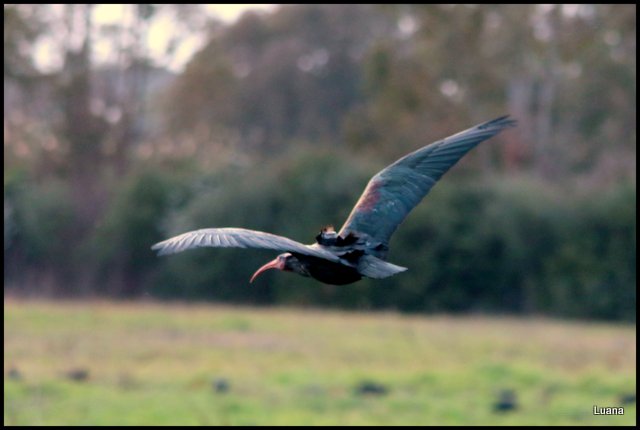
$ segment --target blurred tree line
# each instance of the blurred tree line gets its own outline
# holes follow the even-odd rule
[[[205,18],[201,6],[137,5],[122,7],[123,20],[105,25],[97,16],[100,5],[5,5],[4,130],[5,292],[24,295],[141,297],[146,296],[268,304],[279,303],[413,311],[491,311],[634,320],[636,303],[635,68],[636,50],[635,5],[287,5],[268,13],[247,12],[232,25]],[[249,287],[247,277],[273,253],[255,250],[198,250],[159,260],[148,248],[157,241],[192,228],[234,226],[265,230],[309,242],[323,224],[340,226],[371,175],[400,156],[423,145],[504,113],[517,117],[520,127],[474,149],[431,193],[399,229],[391,244],[390,260],[411,270],[386,280],[334,287],[278,272]],[[205,41],[179,74],[165,68],[184,39],[195,32]],[[162,54],[152,54],[148,42],[155,22],[170,18],[174,33]],[[45,70],[35,60],[43,45],[60,63]],[[107,42],[115,53],[106,60],[95,55]]]

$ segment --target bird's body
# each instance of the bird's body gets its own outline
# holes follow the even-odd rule
[[[323,283],[341,285],[353,283],[364,277],[379,279],[394,275],[407,269],[386,261],[390,237],[407,215],[426,195],[441,176],[471,149],[504,129],[516,125],[514,121],[505,116],[479,125],[419,149],[397,161],[381,171],[372,178],[340,231],[336,232],[331,228],[324,228],[316,237],[316,244],[306,245],[274,234],[238,228],[214,228],[191,231],[156,244],[151,248],[159,251],[159,255],[170,254],[197,247],[221,247],[260,248],[287,251],[257,270],[250,281],[266,270],[275,269],[294,272],[303,276],[311,277]]]
[[[306,275],[326,284],[339,285],[345,285],[361,280],[363,275],[358,272],[357,267],[348,266],[344,264],[332,262],[325,259],[303,255],[304,254],[298,254],[293,256],[297,260],[301,270],[297,273]]]

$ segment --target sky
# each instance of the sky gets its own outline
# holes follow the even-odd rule
[[[217,16],[224,21],[229,22],[236,20],[242,13],[249,9],[254,9],[267,10],[271,9],[276,5],[270,4],[207,4],[207,9],[210,13]]]
[[[180,72],[191,57],[205,42],[204,35],[200,32],[189,33],[187,29],[179,28],[173,15],[161,10],[154,18],[148,30],[146,45],[150,55],[158,64],[176,72]],[[64,8],[60,5],[50,5],[49,11],[54,17],[50,19],[54,24],[49,36],[42,37],[36,46],[35,59],[36,66],[43,71],[52,71],[61,67],[60,44],[65,43],[73,43],[73,34],[68,34],[68,29],[63,23]],[[226,23],[232,23],[244,12],[248,10],[272,10],[277,5],[271,4],[208,4],[203,7],[206,13],[202,20],[214,17]],[[132,18],[131,10],[128,5],[114,4],[98,4],[93,8],[92,19],[96,27],[105,27],[111,24],[125,24],[131,22]],[[93,34],[93,49],[94,59],[98,62],[106,62],[114,59],[119,54],[114,45],[114,39],[106,37],[101,34]],[[170,56],[165,55],[169,44],[179,34],[180,42],[175,45],[175,49]],[[81,28],[82,17],[78,16],[78,28]],[[82,40],[82,36],[78,36],[77,41]]]

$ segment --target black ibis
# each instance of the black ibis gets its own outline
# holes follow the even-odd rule
[[[379,279],[394,275],[408,269],[386,261],[390,237],[412,209],[424,198],[439,179],[459,160],[474,147],[509,127],[515,126],[516,121],[504,116],[476,126],[421,148],[401,158],[373,176],[339,232],[330,227],[323,229],[316,237],[316,243],[306,245],[288,238],[264,232],[238,228],[211,228],[192,231],[171,238],[153,245],[151,249],[158,251],[158,255],[171,254],[198,247],[227,247],[272,249],[284,252],[258,269],[251,278],[250,283],[260,274],[269,269],[293,272],[329,284],[341,285],[353,283],[364,277]]]

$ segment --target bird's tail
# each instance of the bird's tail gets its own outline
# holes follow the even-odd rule
[[[363,275],[370,278],[380,279],[388,277],[407,270],[407,268],[395,265],[380,259],[371,255],[363,255],[358,262],[358,271]]]

